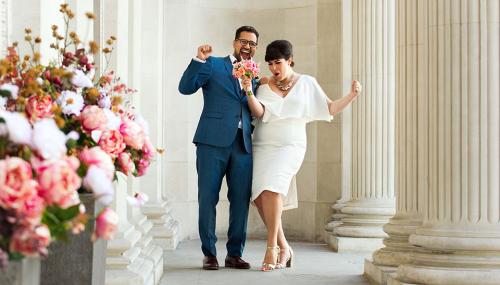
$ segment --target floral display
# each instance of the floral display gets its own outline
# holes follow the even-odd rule
[[[89,219],[78,195],[84,193],[93,193],[97,202],[106,205],[95,220],[94,238],[112,239],[118,223],[118,217],[108,205],[112,202],[115,189],[113,184],[118,172],[128,175],[140,176],[145,174],[156,152],[149,139],[147,123],[130,102],[129,97],[137,92],[128,87],[111,71],[107,70],[116,37],[109,37],[104,48],[99,48],[96,42],[82,42],[76,33],[68,30],[69,23],[75,16],[66,3],[62,4],[60,10],[64,18],[65,28],[63,37],[58,26],[52,26],[52,41],[49,46],[56,51],[58,56],[48,60],[49,64],[42,64],[42,55],[38,51],[43,40],[33,35],[30,29],[25,29],[25,40],[31,49],[31,55],[20,56],[18,43],[14,43],[8,49],[6,57],[0,60],[0,266],[5,266],[7,260],[31,256],[47,255],[47,246],[54,240],[65,239],[67,235],[80,233]],[[107,65],[100,67],[101,75],[96,72],[94,60],[102,51]],[[138,192],[129,202],[140,207],[148,197]],[[86,13],[90,22],[94,17],[92,13]]]
[[[243,60],[239,62],[235,62],[233,65],[233,69],[232,73],[234,78],[240,79],[244,77],[247,77],[251,79],[255,79],[258,78],[260,70],[258,64],[251,60]],[[249,91],[248,96],[252,93]]]

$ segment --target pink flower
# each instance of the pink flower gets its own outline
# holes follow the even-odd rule
[[[139,160],[138,167],[138,176],[143,176],[147,171],[149,167],[150,163],[151,162],[147,159],[143,158]]]
[[[145,134],[143,129],[140,126],[140,125],[133,121],[127,118],[123,118],[122,124],[121,124],[120,128],[120,132],[123,136],[123,138],[126,144],[132,148],[140,150],[143,146],[145,138]]]
[[[94,239],[99,238],[103,238],[104,240],[108,240],[112,239],[117,229],[118,223],[118,216],[113,210],[109,208],[105,208],[98,216],[95,223],[95,230],[93,236]]]
[[[34,195],[29,198],[25,200],[21,207],[17,209],[17,217],[22,224],[27,225],[36,225],[40,224],[43,213],[45,209],[45,202],[39,195]]]
[[[44,224],[34,227],[20,227],[15,230],[13,235],[11,238],[10,251],[20,253],[26,256],[30,256],[47,255],[47,246],[50,244],[51,238],[49,229]]]
[[[99,144],[104,151],[114,158],[118,155],[124,150],[126,146],[123,140],[123,137],[119,131],[115,130],[106,130],[101,135],[99,140]]]
[[[151,143],[150,139],[148,138],[146,138],[142,149],[143,154],[145,158],[149,159],[153,158],[155,153],[155,149]]]
[[[125,175],[129,175],[130,173],[134,172],[135,168],[135,165],[131,158],[130,154],[126,152],[122,152],[118,157],[118,164],[120,168],[120,171],[124,173]]]
[[[111,158],[107,153],[103,151],[100,147],[97,146],[89,149],[84,149],[80,154],[80,160],[88,166],[95,166],[103,170],[108,178],[111,179],[114,177],[115,168]]]
[[[32,180],[32,170],[29,163],[17,157],[12,157],[4,160],[0,160],[0,206],[6,209],[18,209],[23,206],[24,202],[36,194],[36,182]]]
[[[149,198],[146,194],[138,192],[133,196],[134,197],[128,196],[126,197],[128,204],[134,207],[140,207],[144,205],[149,199]]]
[[[106,116],[101,108],[95,105],[90,105],[86,107],[85,107],[81,113],[80,118],[83,128],[87,130],[88,131],[90,131],[98,129],[104,129],[106,125],[107,121],[107,120]]]
[[[78,204],[80,202],[78,196],[77,190],[81,186],[82,180],[76,172],[79,165],[78,159],[74,157],[65,157],[64,159],[56,161],[46,161],[37,169],[38,175],[38,179],[41,189],[40,194],[45,200],[48,205],[55,205],[64,208]]]
[[[53,117],[52,109],[53,105],[53,102],[50,96],[46,95],[39,96],[37,95],[33,95],[28,98],[26,104],[26,111],[28,115],[31,122],[35,121],[42,118],[48,118]]]

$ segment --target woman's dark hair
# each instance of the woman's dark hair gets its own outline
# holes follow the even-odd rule
[[[292,45],[289,41],[285,40],[276,40],[267,45],[266,49],[265,60],[267,62],[278,59],[283,59],[287,60],[293,57],[293,49]],[[293,67],[294,66],[294,62],[292,60],[291,66]]]
[[[259,37],[259,34],[257,30],[254,27],[250,26],[240,26],[236,31],[235,36],[235,40],[239,39],[242,32],[246,32],[253,33],[256,35],[257,41]]]

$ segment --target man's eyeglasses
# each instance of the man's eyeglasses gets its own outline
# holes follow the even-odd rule
[[[235,39],[240,42],[240,44],[244,46],[248,44],[249,46],[253,48],[257,47],[257,43],[253,42],[254,41],[250,41],[243,39]]]

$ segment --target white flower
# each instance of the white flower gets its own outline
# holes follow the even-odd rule
[[[114,189],[113,185],[111,181],[107,176],[104,170],[96,166],[90,166],[85,177],[83,181],[83,186],[87,189],[93,191],[96,196],[97,201],[105,205],[109,205],[112,202],[114,194]]]
[[[59,129],[53,119],[43,119],[36,122],[33,127],[33,138],[32,145],[34,149],[38,151],[41,156],[45,159],[58,159],[67,152],[66,144],[67,138],[65,134]]]
[[[19,87],[16,85],[8,83],[6,83],[0,86],[0,90],[5,90],[10,92],[11,96],[13,99],[17,99],[18,95]]]
[[[12,112],[0,111],[0,117],[4,119],[9,134],[9,138],[15,143],[30,145],[32,140],[32,129],[30,124],[27,118],[20,113],[16,112]]]
[[[102,135],[103,131],[99,130],[93,130],[91,133],[91,138],[92,138],[94,142],[98,143],[100,139],[100,138]]]
[[[139,207],[145,204],[149,199],[149,198],[146,194],[138,192],[136,193],[135,193],[134,197],[130,196],[128,196],[126,197],[128,204],[134,207]]]
[[[43,85],[44,82],[42,78],[38,77],[37,80],[36,80],[39,85]]]
[[[149,136],[149,125],[148,123],[141,114],[137,113],[135,116],[135,122],[141,126],[147,136]]]
[[[8,99],[5,97],[0,96],[0,111],[4,111],[6,110],[6,106]]]
[[[122,122],[120,117],[118,116],[112,111],[108,109],[103,109],[104,113],[107,118],[107,128],[111,130],[118,130]]]
[[[111,99],[110,97],[105,95],[104,96],[100,95],[102,96],[98,101],[99,108],[100,107],[104,109],[110,109],[111,107]]]
[[[88,88],[93,87],[93,84],[90,78],[86,75],[85,75],[83,71],[78,69],[74,69],[76,70],[73,70],[72,84],[80,88],[86,87]]]
[[[69,132],[66,136],[66,137],[68,140],[71,139],[75,140],[75,141],[79,139],[80,136],[78,132],[74,131]]]
[[[66,90],[61,92],[61,96],[57,99],[57,101],[61,107],[64,114],[69,115],[73,114],[79,116],[84,106],[84,100],[81,94],[77,94],[76,92]]]

